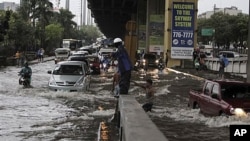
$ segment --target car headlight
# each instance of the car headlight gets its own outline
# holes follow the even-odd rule
[[[159,63],[159,60],[156,60],[155,63]]]
[[[74,86],[77,86],[75,87],[79,86],[83,86],[83,77],[81,78],[76,82]]]
[[[239,117],[247,117],[247,113],[241,108],[231,108],[230,111],[231,113]]]
[[[49,80],[49,86],[56,86],[57,85],[55,80],[53,78],[50,82]]]

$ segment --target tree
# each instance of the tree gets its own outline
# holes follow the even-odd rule
[[[47,50],[46,51],[50,52],[51,50],[55,48],[59,48],[60,46],[60,42],[62,41],[63,29],[61,25],[59,24],[51,24],[45,27],[45,37],[46,37],[45,39],[47,47]]]
[[[17,50],[26,50],[31,47],[32,43],[32,40],[30,40],[34,38],[32,36],[33,34],[33,28],[28,22],[24,21],[20,14],[16,14],[18,13],[13,13],[11,18],[10,21],[10,27],[8,32],[8,36],[9,40],[14,42],[14,46],[15,45]]]
[[[63,38],[73,38],[71,37],[75,35],[75,33],[77,25],[77,23],[73,21],[73,18],[76,16],[72,14],[69,10],[65,9],[61,9],[60,8],[59,13],[54,13],[54,21],[61,24],[61,25],[64,29],[63,36]]]
[[[247,37],[248,30],[247,29],[248,21],[248,17],[247,15],[239,14],[237,16],[225,14],[221,13],[216,13],[213,15],[208,19],[198,19],[198,23],[197,21],[198,27],[198,41],[201,41],[206,43],[210,40],[211,42],[212,38],[213,37],[207,37],[201,36],[201,29],[204,28],[214,28],[215,30],[215,39],[217,46],[224,46],[229,47],[230,43],[234,43],[237,45],[239,42],[242,47],[244,41],[246,41]]]
[[[82,41],[82,39],[85,40],[85,44],[92,44],[95,40],[97,38],[101,36],[101,33],[97,27],[90,25],[84,25],[86,26],[82,26],[78,33],[80,35],[78,35],[81,39]]]

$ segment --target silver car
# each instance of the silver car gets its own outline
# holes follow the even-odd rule
[[[50,73],[51,75],[49,82],[49,88],[56,91],[58,90],[73,91],[81,91],[88,90],[90,85],[90,75],[89,69],[86,64],[85,62],[77,61],[61,61],[63,62],[59,62],[52,71],[48,71],[49,75]]]

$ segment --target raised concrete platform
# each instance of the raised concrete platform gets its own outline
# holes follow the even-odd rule
[[[120,95],[119,100],[120,123],[120,140],[123,141],[168,141],[168,140],[152,121],[142,108],[141,106],[132,95]]]

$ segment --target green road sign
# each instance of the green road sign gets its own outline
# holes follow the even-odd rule
[[[213,36],[214,30],[213,28],[204,28],[203,30],[202,28],[201,35],[204,36]]]

